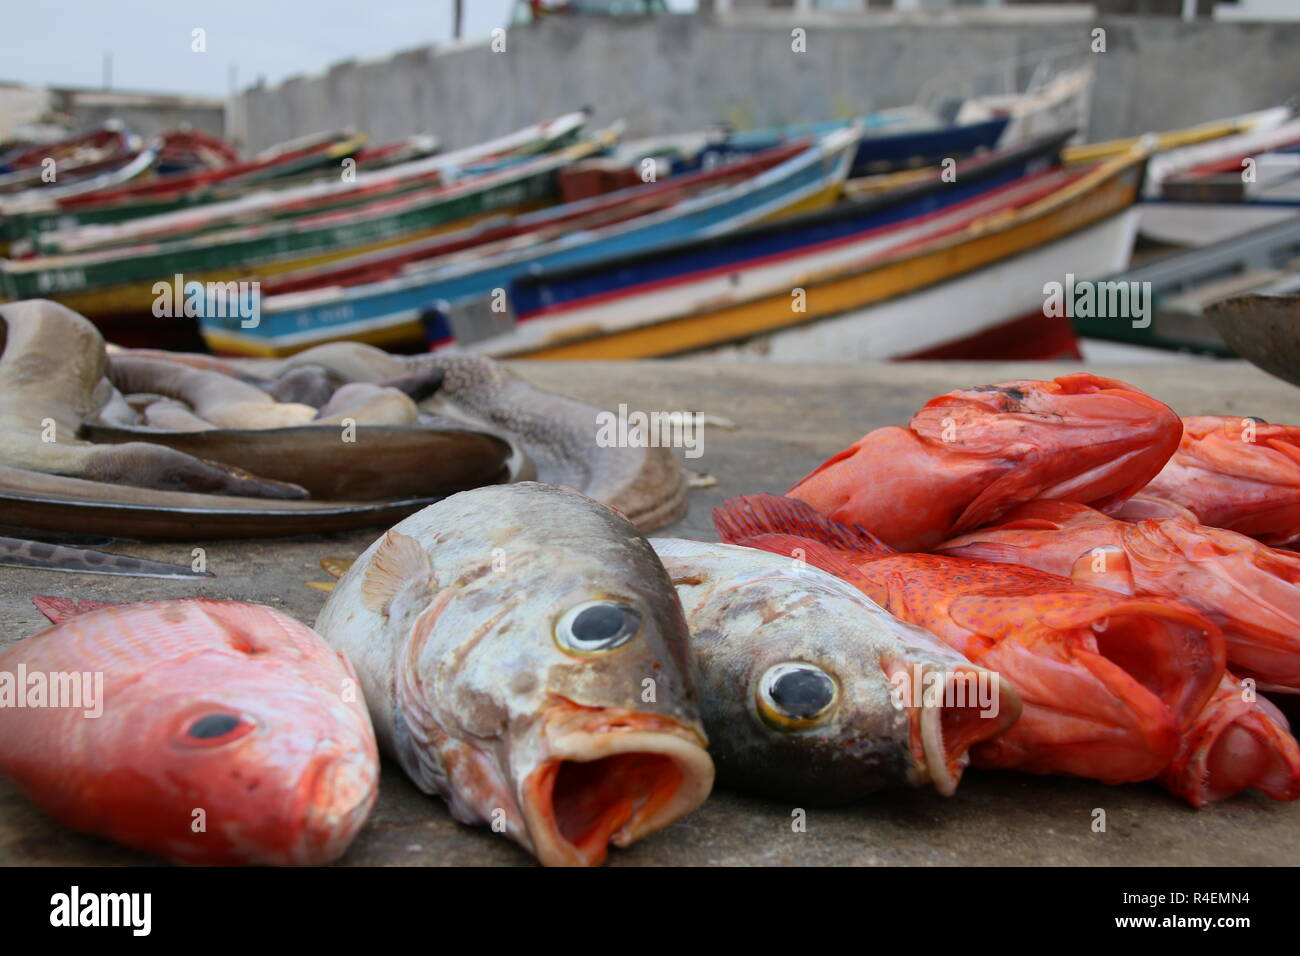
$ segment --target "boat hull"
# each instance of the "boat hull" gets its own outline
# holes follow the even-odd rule
[[[647,247],[652,248],[695,236],[719,234],[779,216],[797,208],[831,203],[846,177],[855,136],[844,131],[748,181],[714,194],[692,198],[673,208],[603,230],[573,233],[557,240],[449,268],[433,267],[406,277],[312,297],[309,305],[286,296],[283,305],[271,299],[263,304],[260,326],[254,330],[241,329],[237,320],[206,319],[200,322],[206,342],[215,352],[251,355],[287,355],[329,341],[348,339],[387,345],[420,343],[425,337],[424,322],[435,303],[470,300],[507,287],[513,278],[537,267],[577,265]],[[434,318],[436,338],[450,338],[448,320]]]
[[[1022,316],[1035,298],[1041,308],[1044,282],[1095,267],[1084,259],[1097,239],[1081,238],[1062,248],[1058,242],[1104,224],[1105,252],[1127,260],[1137,219],[1131,208],[1138,195],[1144,159],[1113,160],[1042,200],[1016,212],[991,216],[958,234],[892,255],[859,270],[830,270],[830,274],[809,276],[803,286],[643,325],[615,317],[602,328],[573,331],[573,339],[512,353],[520,357],[555,359],[626,359],[676,355],[707,350],[757,339],[767,343],[765,357],[793,360],[897,357],[919,351],[955,336],[947,316],[937,323],[905,298],[932,289],[949,310],[960,314],[985,294],[991,303],[983,316],[957,329],[966,334],[981,332],[980,324]],[[986,292],[949,296],[942,286],[968,274],[976,284],[997,275]],[[895,303],[899,317],[884,324],[873,318],[886,303]],[[1016,298],[1002,298],[1002,285],[1019,276]],[[1029,255],[1052,246],[1052,261],[1038,264]],[[792,309],[792,293],[802,291],[804,311]],[[898,330],[898,336],[877,336],[886,328]],[[987,272],[997,264],[1006,264],[1006,271]],[[938,329],[932,343],[925,329]]]

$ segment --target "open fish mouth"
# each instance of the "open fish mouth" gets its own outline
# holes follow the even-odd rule
[[[965,768],[970,764],[970,747],[997,736],[1015,724],[1021,712],[1021,701],[1016,691],[996,673],[978,668],[924,668],[926,678],[938,677],[934,687],[934,700],[922,699],[911,702],[908,711],[911,733],[911,748],[920,783],[929,782],[942,796],[951,796],[956,792]]]
[[[1300,746],[1291,734],[1287,718],[1266,698],[1246,699],[1240,682],[1229,674],[1222,681],[1214,697],[1184,736],[1179,754],[1161,777],[1167,786],[1198,807],[1229,797],[1249,788],[1258,789],[1274,800],[1288,801],[1300,798]]]
[[[703,802],[711,790],[715,770],[700,734],[669,719],[630,711],[581,709],[549,721],[544,732],[546,758],[523,780],[521,808],[536,856],[544,865],[598,865],[606,858],[609,843],[622,848],[678,820]]]

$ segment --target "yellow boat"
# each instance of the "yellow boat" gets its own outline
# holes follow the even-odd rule
[[[1248,131],[1261,124],[1267,124],[1285,114],[1278,109],[1272,109],[1155,134],[1150,142],[1150,152],[1159,153]],[[1145,137],[1139,136],[1068,147],[1061,155],[1065,162],[1087,162],[1113,158],[1123,154],[1140,144]]]
[[[1064,278],[1067,271],[1083,276],[1104,274],[1126,265],[1136,224],[1135,205],[1148,155],[1140,144],[1113,158],[1090,164],[1074,164],[1050,174],[1061,179],[1036,195],[1021,184],[1022,202],[991,198],[976,215],[926,225],[899,224],[896,240],[876,239],[876,252],[860,260],[825,268],[811,255],[802,273],[778,272],[761,293],[711,294],[705,280],[667,300],[662,288],[647,292],[638,304],[633,294],[558,319],[542,317],[521,322],[515,330],[470,347],[475,351],[499,357],[611,360],[669,356],[708,350],[743,358],[733,343],[748,343],[740,352],[785,360],[889,359],[989,331],[1036,310],[1041,315],[1044,278]],[[680,311],[664,316],[663,302],[676,302]],[[744,289],[747,277],[730,276],[731,285]]]

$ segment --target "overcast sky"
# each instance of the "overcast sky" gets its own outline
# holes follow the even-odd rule
[[[242,89],[262,76],[272,83],[296,74],[319,72],[332,63],[353,58],[373,58],[431,43],[447,42],[451,35],[452,0],[173,0],[60,0],[56,3],[5,2],[0,29],[0,80],[40,85],[101,87],[106,53],[112,55],[112,86],[117,89],[225,96],[230,91],[232,64]],[[506,25],[514,0],[465,0],[465,38],[485,38],[493,27]],[[198,26],[206,31],[207,53],[191,52],[192,32]],[[695,6],[688,0],[676,0],[669,5],[677,9]]]

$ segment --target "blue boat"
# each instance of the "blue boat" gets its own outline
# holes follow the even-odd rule
[[[665,247],[686,239],[720,235],[769,219],[807,202],[826,202],[842,188],[861,129],[852,126],[834,131],[787,160],[750,179],[685,200],[669,208],[598,229],[573,232],[553,240],[483,256],[467,256],[453,262],[431,265],[388,280],[343,288],[334,287],[274,296],[262,303],[256,326],[247,328],[241,316],[202,315],[198,319],[205,341],[216,351],[255,355],[287,355],[326,341],[349,339],[390,346],[420,341],[424,333],[421,317],[438,303],[483,298],[529,270],[581,265],[630,253]],[[445,318],[433,331],[446,340],[452,337],[451,326]]]
[[[1029,140],[1012,148],[962,162],[956,168],[955,180],[947,183],[937,172],[932,179],[820,212],[734,232],[725,237],[701,239],[580,268],[538,270],[514,280],[508,293],[512,310],[519,319],[527,319],[573,302],[648,284],[670,280],[686,274],[739,265],[757,259],[863,233],[947,208],[1059,163],[1061,149],[1074,131],[1066,130]],[[431,345],[438,344],[436,328],[428,336]]]
[[[903,117],[895,122],[881,122],[867,128],[856,150],[850,176],[862,176],[933,165],[947,158],[962,159],[982,151],[996,148],[1010,120],[1008,116],[964,124],[918,123]],[[688,157],[677,157],[672,164],[673,174],[705,168],[772,147],[801,136],[823,135],[843,124],[822,123],[730,133],[715,143],[709,143]]]

